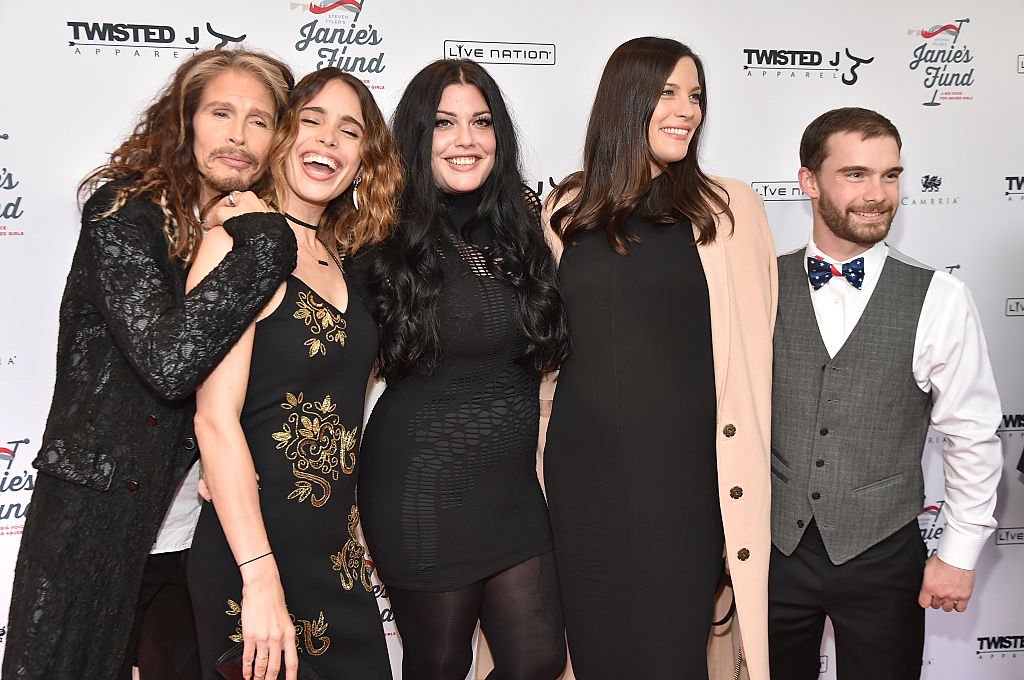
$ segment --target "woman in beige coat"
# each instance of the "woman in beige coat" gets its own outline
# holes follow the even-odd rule
[[[762,203],[746,184],[707,176],[699,168],[697,150],[707,101],[702,63],[684,44],[661,38],[638,38],[621,45],[609,59],[596,95],[585,142],[583,170],[567,178],[549,198],[548,215],[556,252],[564,246],[559,272],[575,346],[559,377],[547,438],[545,473],[573,668],[578,679],[702,677],[709,672],[706,654],[717,588],[726,569],[731,573],[744,655],[752,680],[768,680],[766,616],[770,502],[769,469],[771,338],[776,302],[775,254]],[[710,673],[721,678],[723,669],[711,665]]]

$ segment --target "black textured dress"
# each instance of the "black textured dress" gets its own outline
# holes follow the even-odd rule
[[[633,217],[628,224],[642,242],[629,245],[629,256],[618,255],[609,245],[603,232],[586,232],[564,251],[558,272],[573,334],[573,353],[561,368],[546,442],[545,475],[571,659],[579,680],[638,678],[707,678],[705,651],[712,618],[713,595],[722,570],[723,532],[718,500],[715,442],[716,405],[708,289],[689,221],[660,226]]]
[[[475,230],[467,241],[453,233],[442,242],[444,284],[438,306],[444,360],[436,374],[391,381],[374,408],[364,438],[359,494],[366,538],[379,575],[386,585],[409,590],[440,591],[456,590],[552,549],[545,501],[535,472],[539,416],[539,378],[517,362],[525,341],[518,324],[513,286],[494,275],[486,257],[492,238],[486,227]],[[454,223],[476,212],[475,193],[449,198]]]
[[[327,680],[374,680],[392,678],[381,620],[370,582],[371,567],[355,534],[358,515],[355,499],[357,457],[365,391],[377,345],[374,320],[362,300],[350,290],[348,310],[341,313],[294,276],[288,277],[285,297],[277,309],[257,323],[247,393],[240,420],[259,476],[261,513],[281,576],[287,605],[296,627],[299,662]],[[189,557],[189,584],[196,616],[204,678],[214,680],[214,661],[240,638],[241,579],[212,503],[204,505]]]

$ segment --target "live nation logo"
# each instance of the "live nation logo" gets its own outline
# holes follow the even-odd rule
[[[460,40],[444,40],[444,59],[471,59],[479,63],[492,64],[510,64],[544,66],[556,64],[556,44],[495,42]]]
[[[70,34],[68,45],[76,55],[99,55],[166,58],[178,58],[208,47],[219,49],[231,43],[238,43],[247,38],[245,34],[237,35],[215,29],[210,22],[205,22],[205,31],[197,25],[183,29],[169,25],[120,22],[67,21]]]
[[[794,180],[790,181],[759,181],[751,182],[751,186],[766,202],[777,201],[805,201],[810,199],[801,189],[798,181]]]
[[[853,53],[848,46],[841,49],[823,51],[770,48],[749,48],[743,49],[745,71],[748,79],[796,80],[833,81],[838,80],[844,85],[852,86],[859,81],[859,67],[874,62],[874,57],[863,57]]]
[[[313,19],[303,24],[298,30],[299,36],[294,45],[296,51],[302,53],[310,51],[318,58],[314,68],[336,67],[363,79],[370,89],[383,89],[383,85],[367,79],[369,75],[383,73],[386,68],[384,51],[379,48],[383,41],[380,31],[371,23],[359,24],[367,0],[318,0],[310,3],[290,2],[290,8],[311,14]]]
[[[900,201],[901,206],[943,206],[958,205],[960,197],[943,189],[943,177],[936,174],[926,174],[919,177],[919,189],[917,194],[901,196]]]
[[[915,46],[908,67],[911,71],[921,75],[921,85],[925,90],[927,99],[921,103],[926,106],[938,106],[945,102],[974,100],[970,88],[975,84],[972,52],[963,39],[964,26],[970,23],[970,18],[962,18],[945,23],[932,25],[928,28],[908,29],[908,35],[921,40]]]

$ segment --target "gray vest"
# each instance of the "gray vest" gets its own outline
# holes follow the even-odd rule
[[[831,560],[835,565],[844,563],[895,532],[916,517],[923,506],[924,488],[921,461],[932,401],[930,393],[922,392],[913,378],[912,367],[915,338],[923,302],[934,272],[892,250],[861,318],[840,351],[831,359],[820,337],[804,267],[805,249],[779,257],[779,305],[774,337],[772,436],[772,542],[787,556],[793,552],[813,516]],[[826,285],[849,285],[841,277]]]

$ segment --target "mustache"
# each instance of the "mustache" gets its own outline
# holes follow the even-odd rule
[[[258,168],[262,165],[259,159],[252,153],[246,149],[234,146],[224,146],[215,149],[209,153],[207,159],[210,161],[219,156],[233,156],[242,157],[252,164],[254,168]]]
[[[879,203],[849,206],[847,212],[894,212],[894,205],[888,202],[883,202]]]

